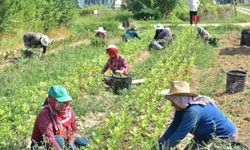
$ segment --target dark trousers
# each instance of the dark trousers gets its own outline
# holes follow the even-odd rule
[[[197,11],[190,11],[190,22],[191,26],[193,23],[192,19],[194,15],[195,17],[197,15]]]

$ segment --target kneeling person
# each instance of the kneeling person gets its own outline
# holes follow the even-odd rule
[[[104,74],[109,68],[113,74],[117,74],[115,73],[126,75],[128,74],[128,64],[125,58],[119,54],[118,48],[114,45],[109,45],[107,49],[106,48],[106,52],[109,56],[109,58],[106,64],[103,68],[101,72]],[[113,77],[109,76],[104,78],[105,82],[108,85],[112,85],[112,78]]]
[[[149,46],[149,49],[154,48],[158,50],[166,48],[167,45],[171,43],[173,39],[173,35],[171,29],[168,27],[164,27],[160,24],[158,24],[154,26],[156,30],[155,35],[153,40]]]
[[[76,119],[70,104],[72,100],[71,96],[68,93],[66,89],[62,86],[58,85],[50,86],[47,99],[45,104],[42,110],[37,117],[35,123],[33,130],[32,136],[32,140],[31,149],[38,149],[38,146],[45,146],[45,148],[51,147],[57,150],[64,149],[65,145],[72,149],[76,148],[76,147],[80,148],[81,146],[85,146],[90,143],[87,138],[81,137],[78,135],[78,131],[76,123]]]

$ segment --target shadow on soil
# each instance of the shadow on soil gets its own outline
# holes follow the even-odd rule
[[[222,49],[219,54],[220,55],[232,55],[230,56],[235,55],[250,55],[250,47],[241,46],[239,47],[235,47]]]

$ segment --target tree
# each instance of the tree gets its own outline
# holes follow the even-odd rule
[[[176,6],[179,1],[180,0],[135,0],[124,0],[123,2],[123,6],[122,8],[130,10],[132,12],[133,12],[135,18],[138,19],[159,19],[168,16],[173,10]]]

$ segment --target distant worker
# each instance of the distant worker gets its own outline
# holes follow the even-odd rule
[[[169,100],[175,109],[175,113],[172,122],[169,127],[159,140],[159,148],[160,150],[164,149],[168,150],[175,147],[180,141],[186,137],[188,133],[194,134],[193,141],[195,142],[189,144],[185,149],[196,150],[203,149],[208,142],[215,137],[236,142],[238,141],[237,129],[235,125],[226,117],[220,109],[215,101],[210,98],[206,96],[199,95],[195,93],[190,91],[190,87],[188,83],[184,81],[173,81],[170,85],[170,89],[164,90],[160,92]]]
[[[122,35],[122,39],[127,42],[129,40],[127,39],[136,38],[141,39],[139,36],[137,29],[135,25],[131,25],[131,28],[127,30],[125,34]]]
[[[165,48],[166,48],[167,45],[171,43],[173,39],[173,35],[171,29],[168,27],[164,27],[163,25],[159,24],[155,25],[154,27],[156,30],[154,38],[152,42],[150,43],[149,48],[149,49],[154,48],[158,50]]]
[[[107,37],[107,33],[106,29],[105,31],[103,27],[98,27],[98,29],[94,31],[96,32],[95,37],[97,37],[101,39],[102,40],[102,44],[105,44]]]
[[[187,4],[189,9],[190,19],[190,23],[192,26],[193,22],[193,17],[198,15],[197,14],[197,13],[200,2],[199,0],[187,0]]]
[[[106,64],[103,68],[101,72],[104,74],[109,68],[112,72],[112,73],[117,74],[115,73],[127,75],[129,70],[129,67],[127,62],[125,58],[119,54],[118,48],[114,45],[109,45],[107,49],[106,48],[106,52],[109,56],[109,58]],[[112,80],[111,76],[107,76],[109,77],[105,77],[104,81],[107,85],[111,85],[112,84]]]
[[[60,85],[54,85],[49,88],[48,96],[46,100],[45,104],[43,108],[37,117],[35,122],[31,139],[32,139],[31,149],[33,150],[39,149],[38,147],[42,146],[46,149],[51,148],[58,150],[62,150],[67,146],[71,149],[81,148],[79,147],[84,146],[90,143],[87,138],[79,136],[75,116],[72,109],[70,105],[72,98],[64,87]]]
[[[41,57],[45,57],[45,55],[47,48],[49,44],[49,40],[48,36],[42,34],[42,33],[29,32],[27,33],[23,36],[23,40],[24,44],[27,49],[30,48],[39,48],[43,47],[43,51]]]
[[[198,36],[203,40],[206,42],[207,42],[211,45],[213,46],[217,46],[218,39],[217,38],[213,38],[209,32],[202,27],[197,27],[198,32]]]

